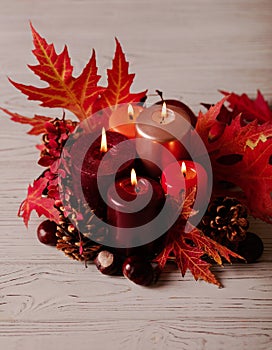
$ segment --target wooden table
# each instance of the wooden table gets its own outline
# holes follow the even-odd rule
[[[178,271],[170,267],[155,288],[142,288],[122,278],[104,277],[91,264],[86,270],[83,264],[69,260],[60,252],[42,245],[37,241],[35,230],[40,220],[34,218],[28,230],[24,228],[22,220],[16,217],[19,204],[25,196],[27,185],[41,172],[36,163],[38,154],[34,147],[38,139],[25,134],[27,127],[15,124],[1,116],[0,139],[1,190],[0,281],[0,349],[59,349],[149,349],[204,349],[259,350],[272,348],[272,245],[271,226],[251,219],[251,230],[263,238],[266,250],[259,262],[249,265],[237,265],[214,269],[224,286],[223,290],[201,281],[195,282],[189,272],[183,279]],[[136,72],[134,91],[148,88],[151,94],[155,89],[163,89],[167,98],[180,98],[197,112],[200,102],[215,102],[221,98],[217,89],[248,93],[253,98],[258,87],[271,102],[272,96],[271,74],[272,70],[272,0],[193,0],[189,1],[173,0],[166,1],[144,0],[80,0],[46,0],[1,0],[0,23],[0,106],[25,115],[44,114],[60,117],[61,110],[46,110],[29,101],[8,83],[7,75],[17,81],[29,84],[38,82],[25,65],[36,63],[31,54],[32,44],[28,21],[31,20],[39,32],[60,49],[67,42],[77,74],[81,70],[90,56],[92,47],[96,48],[101,74],[110,66],[114,50],[114,35],[120,39],[131,65],[131,71]]]

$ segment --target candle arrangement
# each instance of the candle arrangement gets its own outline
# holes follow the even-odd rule
[[[222,265],[223,261],[254,262],[262,255],[263,241],[255,234],[249,231],[248,214],[272,223],[272,168],[271,163],[272,153],[271,130],[272,112],[259,91],[256,101],[249,99],[247,95],[222,92],[226,96],[214,105],[205,105],[207,112],[199,112],[197,117],[187,105],[180,101],[164,99],[161,92],[157,90],[159,102],[148,106],[147,91],[131,94],[130,89],[134,76],[128,72],[128,64],[120,44],[116,39],[116,50],[111,69],[107,71],[109,84],[105,87],[98,85],[100,77],[97,73],[95,52],[79,76],[74,78],[70,58],[66,49],[60,54],[40,36],[31,24],[35,48],[33,52],[39,63],[30,69],[49,85],[44,89],[17,83],[10,79],[11,83],[31,100],[39,100],[44,107],[68,109],[77,117],[78,121],[41,116],[29,118],[2,108],[14,121],[31,125],[30,135],[42,135],[39,164],[46,168],[28,189],[27,197],[22,203],[18,212],[27,226],[33,210],[47,218],[37,228],[38,238],[42,243],[55,246],[71,258],[85,262],[92,261],[103,274],[123,275],[135,283],[147,286],[157,281],[167,261],[175,261],[183,276],[189,269],[196,280],[201,279],[218,286],[222,286],[211,270],[211,262]]]

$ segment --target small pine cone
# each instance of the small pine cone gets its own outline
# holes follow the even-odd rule
[[[203,231],[205,235],[224,245],[233,249],[237,248],[239,242],[245,239],[247,230],[249,225],[247,218],[248,214],[247,212],[247,208],[234,198],[226,197],[219,197],[211,202],[198,227]]]
[[[58,238],[57,246],[56,244],[57,249],[61,250],[68,256],[73,259],[81,261],[89,261],[95,258],[98,251],[101,247],[101,245],[97,244],[91,240],[85,239],[82,235],[77,233],[73,234],[68,234],[62,231],[63,230],[58,230],[56,234]]]
[[[60,215],[60,224],[57,230],[56,235],[58,239],[56,246],[57,249],[61,250],[68,256],[73,259],[86,262],[92,260],[96,257],[97,253],[101,247],[101,245],[89,239],[82,234],[71,224],[69,220],[62,215]]]

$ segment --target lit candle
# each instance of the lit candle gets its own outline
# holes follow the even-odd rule
[[[135,104],[124,104],[120,106],[115,110],[114,110],[109,119],[109,129],[113,131],[118,132],[124,135],[128,138],[135,138],[136,134],[136,130],[135,125],[138,115],[140,114],[143,109],[144,108],[140,106]]]
[[[111,234],[117,242],[123,242],[132,248],[120,250],[127,255],[136,254],[143,254],[153,249],[154,245],[146,244],[133,249],[133,247],[138,245],[137,238],[130,236],[129,231],[124,234],[122,228],[132,228],[139,227],[139,234],[146,236],[150,233],[150,228],[146,233],[141,226],[150,222],[156,217],[163,207],[165,200],[165,196],[161,185],[157,182],[151,179],[143,177],[137,177],[134,169],[132,169],[131,176],[118,180],[110,186],[107,195],[108,204],[107,217],[107,222],[112,225]]]
[[[185,196],[189,190],[196,186],[197,191],[198,205],[206,204],[207,199],[208,181],[207,174],[204,168],[198,163],[191,161],[185,160],[184,160],[170,164],[164,169],[162,174],[161,183],[165,193],[169,195],[178,199],[181,193],[185,190]]]
[[[178,114],[183,115],[189,116],[190,120],[192,125],[195,126],[197,119],[194,113],[187,105],[182,102],[178,100],[170,99],[165,99],[167,100],[162,100],[157,102],[156,105],[161,105],[165,102],[168,107],[168,108],[172,110],[177,112]]]
[[[149,176],[155,177],[160,176],[161,172],[169,163],[173,162],[173,157],[178,160],[183,159],[188,159],[189,155],[187,149],[189,147],[190,137],[190,133],[192,129],[191,120],[189,115],[185,113],[181,115],[175,110],[169,109],[165,102],[162,106],[158,105],[154,105],[149,108],[144,109],[142,113],[138,117],[136,127],[137,136],[136,143],[136,149],[139,156],[142,160],[142,162],[146,169]],[[164,147],[158,147],[158,145],[162,145]]]
[[[103,200],[106,196],[108,188],[112,182],[112,177],[116,174],[116,178],[125,176],[129,174],[136,153],[134,144],[128,140],[125,136],[115,132],[106,131],[103,129],[101,134],[89,147],[90,139],[88,134],[81,137],[79,139],[72,150],[72,156],[75,182],[73,180],[74,190],[79,197],[82,192],[90,208],[94,210],[97,216],[106,219],[106,205]],[[103,185],[99,192],[97,181],[97,177],[98,169],[102,163],[102,177],[99,181]],[[126,153],[118,151],[117,145],[124,141],[128,141],[126,148]],[[101,162],[106,153],[107,155],[101,164]],[[122,167],[116,166],[116,164],[122,164]],[[77,191],[78,185],[82,188]],[[80,179],[81,183],[77,180]]]

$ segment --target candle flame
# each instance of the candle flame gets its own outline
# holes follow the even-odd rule
[[[137,178],[136,173],[134,169],[135,168],[132,168],[131,173],[131,184],[135,186],[137,185]]]
[[[161,113],[161,117],[164,119],[166,116],[167,118],[167,107],[165,102],[163,102]]]
[[[107,151],[107,145],[106,132],[104,127],[103,126],[102,131],[101,144],[100,151],[104,153],[108,152]]]
[[[128,107],[128,115],[130,120],[133,120],[134,118],[134,112],[133,108],[131,104],[129,104]]]
[[[182,162],[181,169],[181,171],[184,177],[186,177],[186,171],[187,171],[185,162]]]

